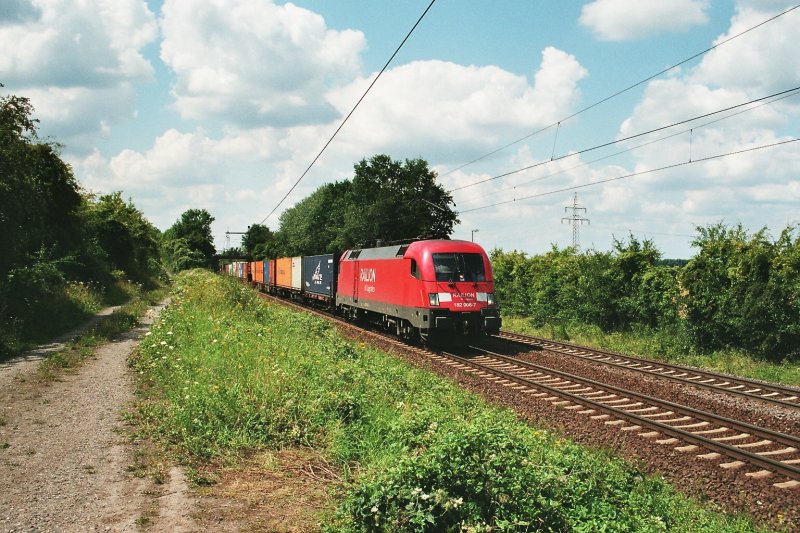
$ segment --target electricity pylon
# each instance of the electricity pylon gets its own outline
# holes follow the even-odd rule
[[[570,210],[572,211],[572,215],[568,217],[562,217],[561,222],[567,221],[572,224],[572,244],[576,251],[580,251],[580,233],[579,228],[585,221],[588,225],[591,221],[587,218],[580,217],[581,212],[586,213],[586,208],[579,206],[577,199],[577,193],[574,193],[573,202],[571,206],[565,206],[565,212]]]

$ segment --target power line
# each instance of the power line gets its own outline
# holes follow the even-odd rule
[[[610,182],[680,167],[707,161],[759,150],[778,146],[800,141],[800,137],[759,146],[692,160],[652,169],[646,170],[575,186],[566,187],[561,189],[540,193],[504,201],[466,210],[460,211],[459,214],[485,209],[511,203],[550,195],[563,192],[576,190]]]
[[[482,200],[510,190],[516,191],[519,187],[523,187],[543,180],[558,175],[627,153],[648,146],[659,143],[704,127],[718,123],[723,121],[791,97],[800,95],[800,92],[793,92],[768,101],[764,101],[758,105],[732,113],[728,115],[668,135],[654,140],[642,143],[624,150],[619,151],[554,172],[536,178],[513,186],[504,188],[492,193],[482,195]],[[568,154],[569,157],[574,154]]]
[[[302,174],[268,215],[261,220],[260,224],[263,224],[281,205],[307,174],[349,119],[384,72],[428,12],[432,7],[436,0],[432,0],[429,4],[400,44],[368,87],[345,118]]]
[[[597,145],[547,160],[543,161],[501,174],[465,185],[451,189],[446,192],[450,193],[528,170],[551,163],[617,144],[674,127],[680,125],[685,124],[755,103],[771,99],[783,95],[788,95],[800,90],[800,85],[791,89],[753,100],[687,119],[636,134]]]
[[[746,34],[785,15],[794,10],[800,8],[800,3],[737,34],[730,37],[714,45],[652,75],[587,106],[568,116],[509,143],[440,175],[442,178],[450,174],[484,159],[552,128],[558,126],[562,123],[629,91],[682,65],[728,43],[733,40]]]

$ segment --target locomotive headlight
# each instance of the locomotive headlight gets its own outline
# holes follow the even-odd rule
[[[495,297],[494,293],[487,293],[487,305],[491,305],[490,306],[495,304]]]
[[[432,306],[440,306],[439,295],[438,293],[429,293],[429,304]]]

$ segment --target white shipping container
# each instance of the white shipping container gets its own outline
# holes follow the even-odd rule
[[[292,289],[300,290],[302,286],[302,257],[292,257],[292,270],[291,283]]]

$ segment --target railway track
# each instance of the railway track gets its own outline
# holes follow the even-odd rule
[[[724,469],[740,472],[748,478],[757,479],[769,478],[773,486],[781,490],[800,489],[800,438],[717,415],[527,362],[478,347],[470,347],[472,353],[466,356],[409,345],[393,336],[356,327],[351,323],[328,313],[262,294],[261,296],[304,311],[319,314],[343,326],[358,329],[359,333],[442,364],[492,382],[496,385],[509,387],[559,408],[575,412],[623,432],[629,432],[660,445],[669,446],[682,453],[691,453]]]
[[[473,347],[475,354],[469,357],[446,352],[439,352],[428,356],[443,363],[494,381],[498,384],[516,388],[520,393],[532,395],[563,409],[574,410],[578,413],[631,432],[662,445],[669,445],[681,452],[694,453],[700,458],[717,462],[721,468],[745,470],[745,476],[753,478],[778,477],[773,486],[785,489],[800,487],[800,438],[788,435],[601,383],[512,358],[480,348]]]
[[[619,368],[653,375],[666,379],[698,387],[793,408],[800,408],[800,389],[762,382],[684,366],[643,359],[608,351],[588,348],[572,344],[502,331],[497,338],[533,346],[537,346],[543,349]]]

